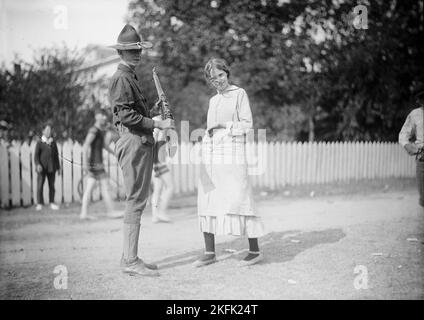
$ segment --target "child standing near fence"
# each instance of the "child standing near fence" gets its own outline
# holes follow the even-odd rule
[[[50,124],[45,124],[43,131],[43,135],[36,145],[34,155],[34,159],[37,175],[37,201],[36,210],[38,211],[42,210],[44,204],[43,191],[44,183],[47,176],[49,191],[49,196],[50,208],[57,211],[60,207],[54,203],[55,191],[55,176],[57,171],[60,175],[60,166],[57,145],[52,136],[52,129]]]

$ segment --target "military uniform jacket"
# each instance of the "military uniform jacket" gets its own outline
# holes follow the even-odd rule
[[[113,113],[113,123],[119,130],[121,125],[127,128],[133,133],[146,137],[149,142],[153,145],[154,143],[153,134],[154,122],[150,117],[150,111],[147,106],[147,102],[142,93],[142,91],[136,75],[133,69],[122,63],[118,65],[118,69],[112,77],[109,88],[109,97]]]

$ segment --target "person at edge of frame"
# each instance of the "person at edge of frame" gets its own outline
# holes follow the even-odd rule
[[[419,204],[424,212],[424,85],[422,85],[417,87],[414,92],[414,98],[417,108],[413,109],[408,115],[399,134],[399,142],[405,149],[409,155],[416,157],[416,176],[419,195]]]
[[[80,215],[80,220],[92,220],[97,219],[93,216],[88,214],[88,206],[92,192],[97,183],[99,181],[101,193],[107,209],[107,216],[110,218],[119,218],[123,217],[123,212],[115,210],[112,197],[109,191],[108,177],[103,162],[103,149],[107,150],[109,153],[114,154],[114,152],[106,141],[105,136],[105,130],[107,123],[107,115],[106,110],[99,108],[95,110],[95,124],[89,129],[83,145],[84,155],[84,159],[83,168],[86,170],[88,177],[82,199],[82,203]]]
[[[121,260],[121,271],[130,275],[151,276],[159,276],[157,264],[145,263],[138,255],[138,247],[141,218],[147,202],[151,180],[153,165],[153,148],[154,144],[153,129],[174,129],[174,120],[170,119],[162,120],[153,120],[145,98],[142,93],[142,89],[134,69],[140,62],[143,49],[153,48],[152,42],[144,41],[132,25],[126,24],[119,34],[116,44],[110,47],[116,49],[121,59],[116,72],[112,77],[109,86],[109,97],[113,114],[113,121],[121,137],[115,143],[115,154],[122,172],[126,196],[126,207],[124,215],[123,234],[123,250]],[[157,101],[154,109],[158,110],[157,105],[162,102]]]

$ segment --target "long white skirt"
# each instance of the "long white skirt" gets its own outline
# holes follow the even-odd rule
[[[260,237],[264,235],[264,228],[263,223],[261,218],[256,216],[244,216],[238,215],[228,214],[226,215],[217,217],[211,216],[199,216],[199,226],[201,232],[206,232],[211,233],[217,235],[222,235],[245,236],[249,238],[256,238]]]
[[[254,204],[247,172],[247,164],[245,160],[244,147],[242,139],[235,139],[230,136],[221,136],[218,143],[214,143],[207,137],[203,140],[202,147],[202,165],[198,187],[198,210],[200,231],[220,235],[246,236],[250,238],[256,238],[264,235],[264,229],[262,221],[258,214]]]

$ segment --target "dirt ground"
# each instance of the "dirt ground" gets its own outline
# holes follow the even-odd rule
[[[133,277],[121,273],[119,267],[122,239],[122,220],[107,219],[103,214],[104,206],[102,201],[91,205],[91,212],[99,217],[97,221],[83,222],[78,220],[79,205],[75,204],[57,211],[45,210],[37,213],[34,208],[3,210],[0,215],[0,299],[424,299],[423,251],[424,247],[424,212],[418,207],[416,186],[412,182],[407,184],[364,185],[325,187],[293,189],[275,193],[256,192],[257,204],[264,221],[267,234],[259,241],[266,260],[252,267],[240,268],[236,263],[246,254],[247,240],[229,236],[217,237],[218,263],[202,268],[195,269],[190,265],[203,250],[202,238],[198,228],[194,195],[175,199],[169,212],[175,222],[168,224],[152,224],[149,208],[143,215],[140,248],[142,258],[159,264],[161,276],[157,278]],[[53,273],[58,265],[66,266],[67,276],[66,289],[56,289],[58,273]],[[119,208],[124,208],[124,202],[116,202]]]

